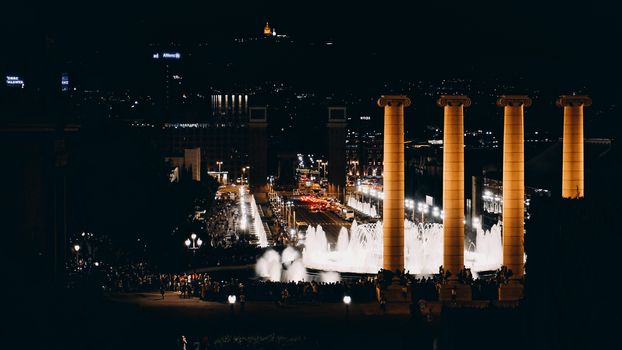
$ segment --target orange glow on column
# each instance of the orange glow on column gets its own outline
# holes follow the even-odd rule
[[[498,99],[497,104],[504,107],[504,129],[503,152],[503,197],[502,220],[503,246],[503,264],[513,271],[513,278],[521,278],[524,274],[524,202],[525,198],[524,183],[524,107],[531,107],[531,99],[526,96],[503,96]]]
[[[443,173],[443,208],[444,212],[443,227],[444,240],[443,263],[445,271],[451,271],[451,278],[455,279],[464,265],[464,121],[463,108],[470,106],[471,102],[467,96],[441,96],[437,102],[437,105],[444,108]]]
[[[562,198],[584,198],[584,143],[583,106],[591,106],[591,99],[586,96],[571,96],[561,95],[556,103],[558,107],[563,107],[564,113],[563,142],[562,181]]]
[[[410,106],[411,102],[407,96],[381,96],[377,102],[380,107],[384,107],[384,156],[383,189],[384,194],[383,207],[383,268],[392,271],[403,269],[404,265],[404,107]]]

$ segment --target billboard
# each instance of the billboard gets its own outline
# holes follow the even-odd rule
[[[181,54],[178,52],[164,52],[162,53],[154,53],[152,56],[153,59],[173,59],[178,60],[181,58]]]
[[[69,89],[69,78],[68,73],[63,73],[61,76],[61,91],[63,92],[67,92]]]
[[[25,84],[23,79],[16,75],[7,75],[6,78],[6,85],[9,87],[19,87],[24,88]]]

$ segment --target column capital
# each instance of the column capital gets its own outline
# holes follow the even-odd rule
[[[532,101],[528,96],[524,95],[503,95],[498,98],[497,102],[497,106],[503,107],[506,106],[518,106],[522,105],[525,107],[530,107],[532,103]]]
[[[583,95],[562,95],[556,100],[556,104],[558,107],[573,106],[591,106],[592,102],[591,98],[587,96]]]
[[[398,106],[402,103],[404,107],[408,107],[411,105],[411,101],[407,96],[403,95],[383,95],[378,99],[377,103],[379,107],[383,107],[387,105],[390,106],[395,102]]]
[[[462,95],[441,95],[437,101],[437,105],[440,107],[444,107],[448,105],[451,106],[459,106],[461,105],[465,107],[469,107],[471,105],[471,101],[469,97]]]

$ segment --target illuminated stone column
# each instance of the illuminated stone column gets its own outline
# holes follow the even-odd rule
[[[531,107],[531,99],[526,96],[500,96],[496,105],[504,107],[503,171],[503,197],[502,220],[503,248],[503,264],[513,271],[512,283],[502,286],[499,291],[499,300],[517,300],[522,298],[522,286],[516,281],[524,276],[524,202],[525,198],[524,183],[524,107]]]
[[[591,106],[591,99],[586,96],[573,96],[561,95],[556,103],[558,107],[563,107],[564,112],[563,141],[562,185],[562,198],[571,198],[575,199],[584,197],[584,140],[583,117],[583,106]]]
[[[443,173],[443,202],[444,218],[443,222],[444,240],[444,246],[443,263],[445,271],[450,271],[455,278],[464,264],[464,123],[463,108],[470,106],[471,102],[467,96],[441,96],[437,102],[439,106],[444,108]]]
[[[383,190],[384,194],[383,213],[383,268],[390,271],[402,270],[404,266],[404,107],[410,106],[411,102],[407,96],[381,96],[377,102],[380,107],[384,107],[384,157]]]
[[[443,227],[444,239],[443,262],[444,270],[452,272],[449,281],[442,286],[439,296],[441,300],[452,300],[452,290],[456,291],[456,300],[471,300],[471,287],[457,283],[458,272],[464,267],[464,139],[464,120],[463,109],[472,103],[467,96],[441,96],[436,104],[444,109],[443,172],[443,208],[444,212]]]

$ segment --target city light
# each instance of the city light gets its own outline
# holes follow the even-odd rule
[[[80,248],[81,248],[80,245],[77,244],[73,246],[74,250],[77,252],[79,252]]]
[[[7,75],[6,78],[6,85],[9,86],[21,86],[23,89],[24,87],[24,83],[23,79],[18,76],[11,75]]]
[[[351,297],[349,296],[344,296],[343,299],[344,304],[348,305],[349,304],[351,303]]]
[[[227,299],[229,304],[235,304],[235,303],[237,299],[236,295],[229,295]]]

